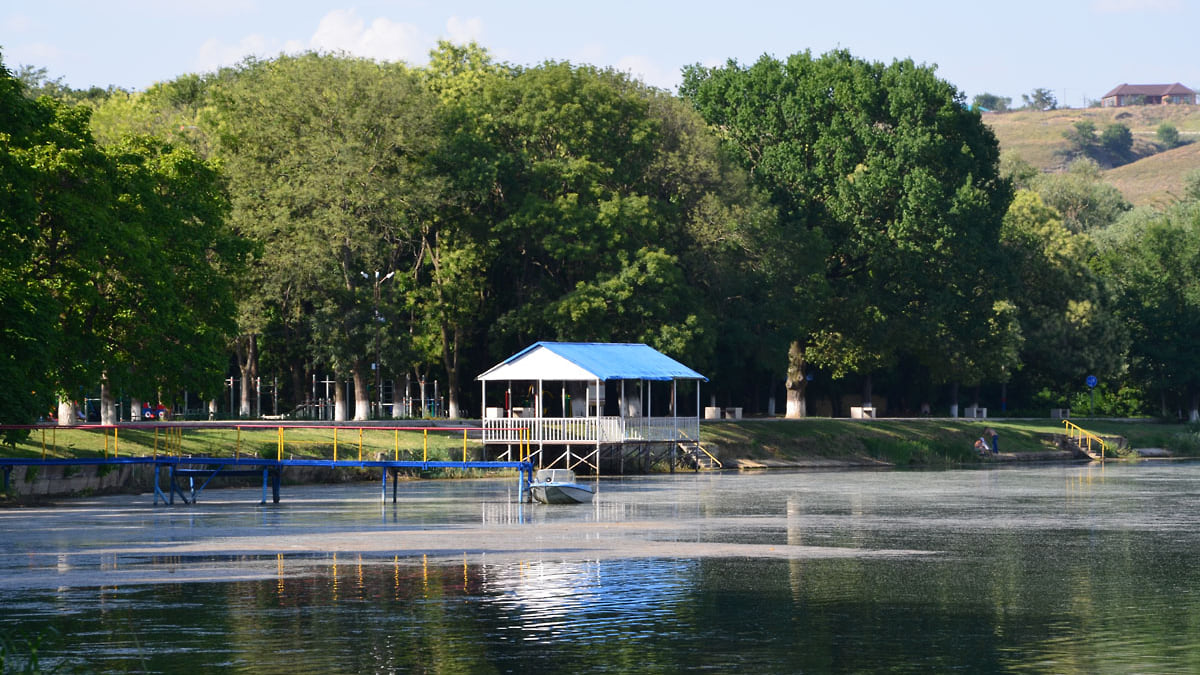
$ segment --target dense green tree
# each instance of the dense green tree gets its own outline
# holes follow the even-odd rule
[[[1156,130],[1156,137],[1159,143],[1163,144],[1167,150],[1180,145],[1180,137],[1178,129],[1168,121],[1161,122]]]
[[[974,108],[995,112],[1003,112],[1008,111],[1012,101],[1011,98],[985,92],[977,95],[973,98],[972,104]]]
[[[1090,237],[1066,227],[1058,212],[1045,204],[1036,192],[1023,190],[1018,192],[1005,217],[1002,242],[1006,262],[1017,276],[1018,288],[1014,298],[1024,340],[1020,351],[1021,379],[1033,390],[1048,390],[1062,397],[1091,373],[1109,380],[1121,375],[1126,346],[1126,333],[1114,316],[1104,279],[1093,272],[1089,264],[1095,253]]]
[[[413,268],[414,291],[412,295],[416,334],[407,363],[418,376],[432,364],[440,362],[444,373],[449,417],[459,417],[462,375],[473,346],[484,341],[490,317],[486,301],[493,295],[488,279],[498,254],[499,242],[490,229],[500,209],[496,192],[503,155],[487,135],[490,111],[485,94],[516,74],[508,66],[495,63],[486,50],[476,44],[456,45],[443,41],[433,50],[429,66],[422,72],[427,86],[439,99],[436,116],[441,141],[432,159],[432,170],[447,182],[436,208],[419,224],[420,247],[424,254],[420,264]]]
[[[49,287],[28,274],[28,266],[38,250],[38,205],[33,188],[39,179],[34,154],[38,145],[43,145],[46,127],[53,123],[55,108],[26,99],[23,84],[0,63],[0,187],[0,236],[6,243],[0,250],[0,316],[4,317],[0,332],[0,423],[9,424],[29,423],[49,410],[59,386],[55,373],[60,356],[57,305]]]
[[[213,87],[213,109],[202,116],[202,131],[214,135],[233,187],[233,225],[264,245],[262,257],[244,290],[240,319],[247,357],[255,351],[251,336],[263,334],[267,317],[312,324],[313,357],[341,376],[352,376],[356,393],[355,420],[368,417],[368,357],[377,334],[376,297],[396,334],[402,310],[393,300],[404,297],[401,283],[410,276],[396,273],[394,282],[376,288],[376,280],[416,265],[423,255],[417,234],[421,220],[432,212],[440,191],[439,180],[427,173],[427,159],[438,141],[433,112],[435,100],[416,74],[401,65],[313,53],[267,61],[248,61]],[[339,385],[337,399],[342,416],[346,410]],[[254,370],[244,370],[244,382],[254,376]]]
[[[190,152],[145,138],[109,148],[97,146],[90,133],[90,110],[46,95],[34,102],[18,100],[23,88],[4,71],[0,77],[0,94],[7,96],[3,121],[5,179],[8,185],[3,219],[13,244],[3,266],[5,312],[7,336],[13,340],[12,354],[21,358],[25,376],[20,386],[2,388],[23,393],[3,409],[18,422],[30,419],[30,405],[45,413],[46,397],[60,394],[72,399],[101,382],[104,401],[110,402],[114,386],[130,393],[171,395],[181,388],[213,391],[219,384],[231,297],[222,280],[238,264],[241,248],[224,227],[224,190],[215,170]],[[105,421],[113,421],[111,406],[104,406]]]
[[[82,90],[73,89],[64,83],[61,77],[51,78],[46,68],[29,65],[21,65],[14,76],[19,80],[26,95],[32,98],[47,96],[67,104],[97,104],[118,93],[125,93],[123,90],[112,85],[106,88],[95,86]]]
[[[664,125],[651,114],[652,92],[620,73],[551,62],[499,82],[487,95],[493,117],[487,135],[498,146],[502,163],[496,190],[502,197],[494,230],[503,247],[495,272],[504,314],[498,317],[492,337],[507,348],[542,339],[645,341],[677,356],[696,354],[703,339],[704,323],[695,316],[697,299],[686,283],[677,251],[683,234],[680,206],[671,202],[667,177],[655,171],[660,165]]]
[[[131,306],[115,311],[103,332],[110,333],[105,378],[109,385],[147,401],[183,390],[214,396],[221,390],[221,376],[227,361],[226,342],[236,329],[232,279],[242,268],[249,246],[227,228],[228,200],[224,182],[216,170],[190,150],[148,136],[133,136],[105,149],[114,164],[115,216],[124,245],[111,249],[123,256],[114,267],[124,272],[108,275],[120,298],[133,300]]]
[[[1013,150],[1001,152],[1000,165],[1000,174],[1005,180],[1009,181],[1015,190],[1029,189],[1041,172]]]
[[[1110,152],[1120,157],[1125,157],[1132,151],[1133,138],[1131,130],[1126,125],[1119,123],[1114,123],[1105,126],[1099,137],[1099,141],[1102,146]]]
[[[1096,129],[1094,121],[1090,119],[1082,119],[1074,123],[1071,129],[1063,132],[1063,136],[1069,141],[1071,151],[1079,155],[1086,155],[1093,150],[1097,142],[1096,133]]]
[[[1097,237],[1101,247],[1100,268],[1116,289],[1117,310],[1132,338],[1129,363],[1133,376],[1149,390],[1161,394],[1165,416],[1168,397],[1180,397],[1191,421],[1200,420],[1200,354],[1193,346],[1196,335],[1200,334],[1200,236],[1200,209],[1196,202],[1184,202],[1160,214],[1135,215]]]
[[[683,274],[699,305],[695,316],[706,326],[702,339],[693,350],[673,352],[710,376],[712,397],[733,406],[762,394],[771,397],[771,382],[778,382],[778,364],[784,361],[794,322],[801,322],[811,309],[809,285],[796,282],[794,258],[787,233],[778,227],[778,219],[765,194],[752,185],[749,175],[725,153],[701,116],[687,102],[660,92],[651,92],[649,114],[659,123],[659,153],[649,172],[659,184],[655,191],[682,225],[678,247]],[[670,347],[672,339],[661,342]]]
[[[1032,187],[1041,197],[1044,203],[1059,213],[1066,228],[1075,233],[1096,231],[1112,224],[1131,206],[1115,187],[1103,181],[1098,163],[1090,159],[1081,159],[1071,163],[1066,172],[1041,174],[1031,181]]]
[[[1052,92],[1044,88],[1038,88],[1027,94],[1023,94],[1022,97],[1024,104],[1024,108],[1043,111],[1048,110],[1053,110],[1057,108],[1057,101]]]
[[[785,229],[793,233],[799,279],[809,260],[818,260],[829,294],[815,293],[822,301],[790,352],[788,414],[800,415],[805,362],[829,369],[835,377],[854,372],[866,375],[893,364],[902,346],[913,345],[925,360],[942,362],[946,336],[962,337],[955,347],[985,349],[967,335],[994,319],[1004,286],[995,244],[1010,191],[997,174],[997,142],[976,113],[964,109],[961,94],[924,67],[902,60],[889,65],[863,62],[840,50],[815,59],[803,52],[782,62],[767,56],[748,68],[733,62],[718,68],[690,67],[681,88],[772,196]],[[977,368],[964,362],[944,377],[974,378]]]

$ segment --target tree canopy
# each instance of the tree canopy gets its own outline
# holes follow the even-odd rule
[[[0,207],[0,226],[8,245],[0,267],[0,295],[5,322],[4,405],[0,405],[1,422],[25,422],[47,413],[54,398],[73,399],[100,382],[145,399],[189,389],[199,394],[219,392],[223,372],[225,337],[233,331],[231,277],[240,267],[245,249],[226,227],[227,193],[218,171],[187,149],[145,136],[131,136],[112,146],[98,146],[90,133],[90,109],[45,96],[30,100],[23,84],[0,64],[0,168],[6,188]]]
[[[1094,162],[1133,152],[1128,127],[1079,122],[1069,136],[1081,158],[1061,173],[1040,173],[1011,153],[1003,159],[977,108],[1005,109],[1009,100],[984,93],[972,105],[932,68],[905,60],[871,63],[842,50],[686,69],[679,97],[609,69],[559,62],[520,67],[498,62],[480,45],[440,43],[424,68],[318,52],[251,60],[210,74],[187,74],[141,91],[73,91],[37,68],[0,72],[0,232],[10,244],[0,252],[0,308],[6,359],[0,365],[0,421],[25,422],[45,413],[55,398],[108,397],[217,397],[223,377],[238,381],[242,400],[230,414],[252,415],[252,383],[267,373],[279,378],[285,407],[314,397],[316,380],[334,380],[339,419],[366,419],[384,395],[375,385],[391,379],[420,383],[420,415],[439,385],[451,415],[471,414],[467,378],[535,340],[643,341],[709,374],[708,396],[754,407],[786,391],[788,415],[804,415],[811,386],[836,409],[846,387],[861,386],[866,400],[877,377],[909,410],[933,397],[956,404],[958,387],[1015,387],[1023,406],[1063,399],[1085,371],[1200,407],[1183,343],[1190,327],[1197,180],[1188,179],[1182,204],[1163,210],[1133,210]],[[1026,106],[1055,107],[1052,93],[1035,89]]]
[[[962,95],[928,68],[903,60],[887,65],[862,61],[841,50],[814,59],[807,51],[782,61],[766,56],[747,68],[732,61],[720,68],[687,68],[681,91],[719,132],[780,210],[780,225],[795,242],[797,278],[805,278],[808,261],[818,261],[825,289],[813,294],[822,300],[806,326],[796,326],[798,346],[791,354],[841,376],[892,366],[903,349],[919,355],[944,378],[978,381],[982,370],[1003,364],[943,359],[947,339],[963,349],[955,352],[982,351],[995,340],[1011,340],[977,328],[992,322],[1005,285],[995,244],[1010,191],[998,175],[998,146],[990,131],[962,103]],[[803,377],[803,368],[792,368],[795,377]]]

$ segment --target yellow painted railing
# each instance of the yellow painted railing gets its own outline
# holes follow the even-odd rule
[[[683,438],[683,442],[692,443],[700,452],[709,457],[710,461],[718,468],[723,468],[723,465],[717,457],[711,453],[699,442],[698,437],[694,439],[681,431]]]
[[[1082,428],[1068,420],[1063,420],[1069,438],[1073,440],[1080,448],[1084,449],[1090,454],[1095,454],[1093,450],[1093,444],[1098,445],[1100,450],[1101,459],[1105,459],[1107,444],[1100,437]]]
[[[168,424],[84,425],[62,428],[43,425],[39,428],[41,457],[45,459],[60,454],[59,436],[67,436],[66,445],[73,446],[77,443],[70,434],[101,432],[104,438],[96,438],[96,450],[106,458],[120,458],[122,451],[121,444],[126,443],[125,455],[140,453],[155,457],[181,456],[184,451],[184,430],[193,445],[207,434],[223,432],[234,436],[217,436],[217,440],[208,442],[210,452],[216,450],[214,457],[229,453],[236,459],[246,456],[257,456],[261,450],[264,457],[270,457],[270,447],[275,447],[275,459],[282,460],[297,446],[331,446],[332,461],[364,461],[369,451],[378,451],[378,459],[394,458],[397,462],[406,456],[430,462],[431,456],[445,454],[448,460],[460,455],[452,440],[448,447],[436,434],[461,435],[461,457],[463,462],[469,462],[474,447],[482,444],[482,430],[474,427],[447,427],[443,428],[374,426],[316,425],[216,424],[206,425]],[[421,432],[421,447],[410,447],[401,452],[400,431]],[[529,430],[521,428],[519,442],[523,459],[532,453]],[[357,431],[357,442],[345,434]],[[385,434],[392,435],[389,449]]]

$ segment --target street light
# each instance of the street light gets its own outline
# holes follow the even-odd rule
[[[372,368],[375,370],[376,418],[382,417],[382,400],[380,354],[380,334],[382,322],[382,318],[379,313],[379,304],[381,292],[381,284],[394,276],[395,272],[389,272],[381,278],[380,273],[377,269],[374,273],[373,298],[373,308],[375,327],[375,361]],[[364,279],[370,279],[366,272],[360,272]]]

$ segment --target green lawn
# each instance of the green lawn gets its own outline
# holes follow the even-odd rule
[[[271,458],[373,460],[384,454],[389,459],[414,460],[456,460],[462,458],[464,442],[462,430],[431,428],[427,431],[394,430],[370,428],[288,428],[283,431],[281,450],[280,427],[235,427],[211,426],[137,429],[135,425],[106,430],[89,430],[49,427],[35,429],[28,438],[12,447],[0,447],[0,456],[31,458],[41,457],[54,458],[119,456],[148,456],[158,454],[175,454],[222,457],[249,456]],[[480,446],[478,432],[468,435],[466,443],[468,451],[477,453]]]
[[[1057,451],[1052,437],[1065,431],[1061,420],[1012,420],[896,419],[862,420],[811,418],[803,420],[757,420],[706,422],[701,426],[701,441],[725,462],[736,459],[788,461],[812,458],[877,460],[899,465],[952,465],[975,460],[971,445],[989,425],[998,432],[1002,453],[1036,453]],[[225,457],[243,456],[276,457],[281,455],[279,426],[233,428],[213,425],[168,430],[130,426],[108,431],[48,427],[35,429],[27,439],[12,447],[0,448],[0,456],[57,458],[177,454]],[[373,460],[382,456],[404,460],[457,460],[463,458],[463,429],[395,430],[367,428],[332,429],[292,428],[283,431],[282,457],[352,460]],[[1127,448],[1162,448],[1184,455],[1194,452],[1200,440],[1186,425],[1075,419],[1080,427]],[[479,457],[479,433],[467,432],[466,449],[470,458]]]
[[[898,464],[950,465],[974,460],[973,443],[989,426],[998,432],[1000,450],[1005,453],[1036,453],[1057,451],[1053,436],[1064,433],[1063,422],[1055,420],[1006,420],[898,419],[860,420],[811,418],[804,420],[787,420],[727,422],[702,425],[701,436],[705,445],[715,447],[723,461],[734,458],[788,460],[808,458],[867,458]],[[1152,422],[1122,422],[1078,419],[1072,421],[1084,429],[1109,441],[1131,448],[1166,448],[1178,453],[1186,453],[1193,444],[1181,443],[1178,438],[1186,432],[1186,426]]]

